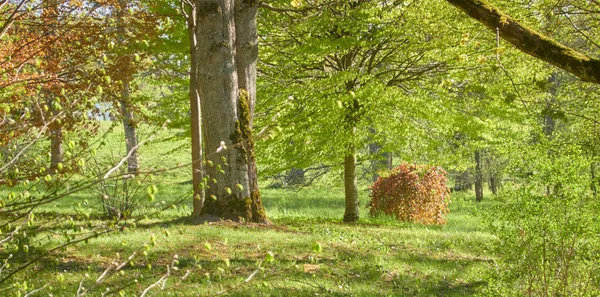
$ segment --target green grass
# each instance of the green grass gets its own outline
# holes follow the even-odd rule
[[[347,224],[339,222],[343,212],[343,198],[340,190],[307,189],[299,192],[280,190],[263,190],[263,199],[273,226],[226,223],[191,225],[176,219],[177,213],[142,220],[135,227],[68,248],[33,268],[36,278],[20,277],[36,288],[49,283],[52,287],[44,290],[56,296],[74,296],[81,280],[88,286],[117,258],[126,259],[132,252],[144,250],[144,244],[149,245],[148,256],[140,255],[123,270],[125,274],[113,276],[95,290],[92,295],[130,283],[135,285],[122,289],[125,296],[138,295],[163,274],[174,255],[178,256],[179,270],[172,272],[165,290],[154,289],[151,296],[212,296],[224,290],[230,296],[316,296],[464,296],[476,294],[485,284],[483,276],[491,267],[494,256],[490,252],[494,239],[471,213],[471,209],[481,207],[462,198],[452,203],[447,226],[427,226],[398,222],[389,218],[370,218],[365,215],[359,223]],[[274,262],[265,263],[250,282],[244,282],[270,251],[274,256]],[[148,241],[152,235],[156,238],[154,247]],[[323,248],[320,253],[314,247],[317,243]],[[185,280],[180,279],[187,271],[191,271]]]
[[[79,286],[92,289],[86,296],[100,296],[104,293],[127,296],[137,296],[163,276],[176,257],[176,269],[171,268],[164,290],[154,286],[146,296],[214,296],[218,293],[231,296],[475,296],[485,287],[485,274],[492,269],[495,256],[492,251],[495,239],[475,214],[495,202],[474,203],[472,193],[453,194],[446,226],[428,226],[397,221],[388,217],[370,218],[366,206],[368,198],[367,190],[360,191],[361,219],[358,223],[346,224],[341,222],[344,209],[343,189],[339,188],[306,188],[300,191],[276,189],[262,189],[262,198],[272,225],[240,224],[225,222],[197,225],[189,224],[185,218],[190,212],[190,198],[168,210],[122,227],[119,231],[58,250],[14,277],[13,284],[27,282],[27,291],[45,286],[36,296],[75,296]],[[41,253],[61,240],[63,232],[104,224],[97,191],[91,188],[39,208],[38,225],[50,224],[49,231],[33,237],[29,254],[18,254],[10,261],[14,265]],[[189,168],[156,176],[152,182],[160,189],[153,203],[143,202],[146,211],[189,195],[190,186],[187,182]],[[175,149],[181,146],[181,141],[155,141],[142,151],[142,164],[168,166],[185,162],[188,149]],[[95,285],[96,280],[114,262],[123,263],[134,252],[138,254],[120,272]],[[106,157],[119,154],[119,132],[109,135],[108,148],[99,153]],[[35,240],[50,235],[50,243],[36,247]],[[18,290],[14,288],[0,293],[7,296],[15,295]],[[6,259],[8,251],[0,247],[0,259]],[[170,132],[159,132],[157,139],[169,137]],[[146,201],[143,189],[140,199]],[[272,253],[272,261],[265,260]]]

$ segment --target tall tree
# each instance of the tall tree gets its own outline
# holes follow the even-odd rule
[[[246,54],[245,47],[249,47],[251,51],[257,51],[258,44],[252,41],[252,33],[247,31],[240,34],[240,42],[236,43],[237,28],[236,21],[242,26],[248,26],[256,22],[256,2],[225,0],[198,0],[194,1],[196,23],[195,40],[198,60],[192,61],[199,64],[190,66],[198,71],[197,90],[202,112],[202,121],[206,151],[206,173],[208,178],[205,185],[206,197],[200,214],[238,221],[268,222],[257,188],[253,183],[250,172],[254,165],[252,131],[252,93],[256,83],[255,54]],[[241,56],[237,56],[238,46],[240,51]],[[242,71],[242,75],[238,74],[238,69]]]

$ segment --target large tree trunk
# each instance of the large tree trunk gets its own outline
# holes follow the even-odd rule
[[[476,201],[479,202],[483,201],[483,178],[482,165],[481,154],[480,150],[476,150],[475,153],[476,168],[475,169],[475,185]]]
[[[343,219],[344,222],[354,222],[358,221],[360,217],[358,196],[358,192],[356,168],[356,149],[354,144],[350,144],[348,148],[347,154],[344,159],[344,177],[345,199],[345,211]],[[354,127],[352,135],[356,132]]]
[[[196,17],[196,9],[193,5],[187,13],[186,20],[188,27],[188,36],[190,43],[190,61],[191,61],[189,94],[191,119],[190,120],[192,149],[191,151],[192,167],[193,206],[192,216],[196,217],[200,216],[205,200],[205,184],[203,180],[204,176],[202,142],[201,112],[200,105],[200,99],[198,91],[199,69],[200,62],[199,57],[200,53],[196,39],[197,22]]]
[[[256,88],[258,49],[257,18],[258,1],[235,0],[235,8],[234,13],[236,36],[236,51],[235,60],[238,78],[238,84],[240,92],[241,107],[238,111],[239,120],[241,124],[243,143],[243,147],[246,152],[250,197],[251,201],[252,217],[254,221],[267,222],[266,215],[262,203],[258,186],[258,174],[255,155],[253,132],[253,119],[256,101]]]
[[[478,21],[495,32],[497,30],[502,38],[512,44],[521,51],[551,64],[573,74],[578,77],[583,81],[596,83],[600,83],[600,60],[592,58],[571,48],[565,46],[521,24],[492,5],[488,1],[482,0],[446,0],[451,4],[462,10],[472,18]]]
[[[196,40],[198,48],[198,75],[198,88],[202,112],[207,163],[206,170],[209,180],[206,191],[206,199],[201,213],[207,216],[238,221],[266,222],[266,217],[258,196],[255,202],[250,192],[252,188],[249,176],[248,140],[251,139],[249,98],[247,90],[238,90],[238,76],[235,60],[235,41],[234,0],[196,0],[197,22]]]

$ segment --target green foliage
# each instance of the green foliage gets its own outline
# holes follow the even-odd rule
[[[416,222],[426,224],[445,224],[444,215],[448,212],[449,196],[449,190],[446,184],[446,179],[445,172],[442,168],[423,165],[409,164],[404,163],[394,169],[389,173],[379,178],[371,188],[371,200],[368,206],[371,208],[370,213],[373,216],[379,213],[395,216],[398,220]]]
[[[589,189],[590,178],[586,171],[590,166],[577,147],[556,141],[542,143],[523,151],[523,162],[515,169],[528,172],[523,175],[526,183],[514,184],[512,188],[504,192],[501,197],[505,202],[492,208],[487,215],[488,224],[499,239],[498,252],[502,257],[490,283],[489,293],[493,295],[560,296],[597,296],[600,292],[600,247],[598,215],[600,208],[600,204]]]

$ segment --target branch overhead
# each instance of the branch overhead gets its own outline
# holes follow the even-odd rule
[[[490,29],[494,31],[498,30],[501,37],[513,45],[521,51],[571,73],[581,79],[582,81],[600,84],[600,60],[592,58],[572,48],[566,46],[523,25],[498,9],[485,0],[446,0],[452,5],[462,10],[472,18],[478,21]]]

